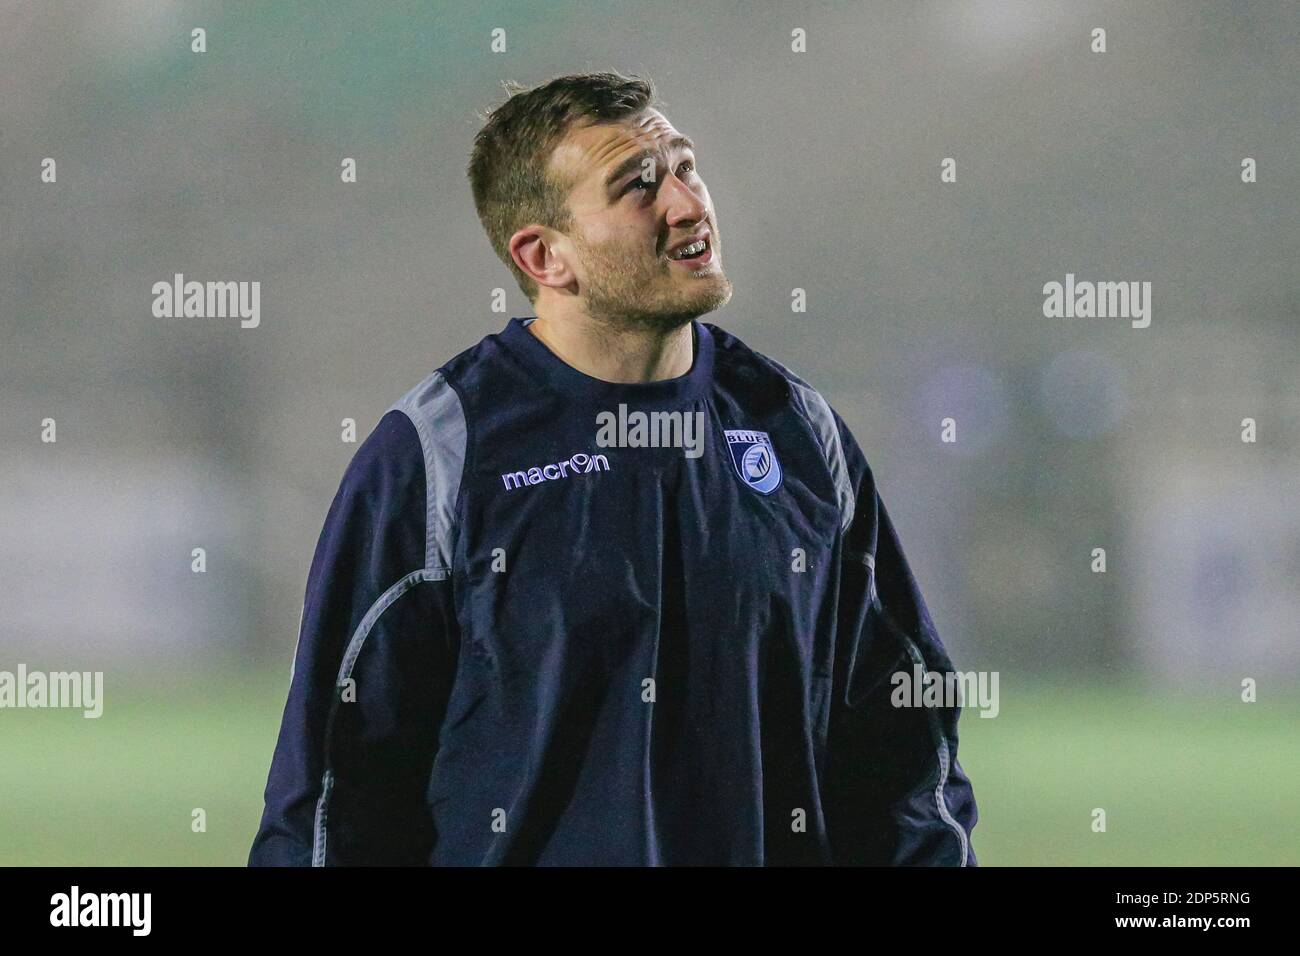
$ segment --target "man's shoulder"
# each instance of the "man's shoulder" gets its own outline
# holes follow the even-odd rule
[[[752,387],[769,390],[795,406],[805,417],[835,419],[835,414],[819,390],[780,361],[747,345],[733,334],[711,323],[701,323],[714,336],[717,369],[720,376],[729,382],[741,382]]]
[[[408,416],[394,407],[384,412],[374,427],[356,448],[343,474],[342,489],[361,494],[371,494],[376,487],[392,487],[410,480],[423,479],[423,459],[418,432]],[[405,480],[395,481],[400,476]]]
[[[483,345],[481,341],[425,375],[386,408],[372,431],[358,447],[346,469],[340,488],[341,497],[367,502],[397,524],[418,517],[425,530],[425,567],[434,573],[450,566],[456,505],[466,462],[469,426],[459,390],[462,373],[479,359]]]
[[[717,359],[715,364],[720,380],[732,387],[740,386],[754,390],[754,394],[766,395],[768,401],[785,401],[804,419],[816,439],[834,483],[845,528],[851,522],[853,514],[853,491],[850,458],[855,447],[844,423],[821,392],[780,362],[746,345],[735,336],[715,325],[703,323],[714,337]]]
[[[489,334],[436,367],[413,385],[390,406],[390,410],[408,411],[448,402],[463,389],[463,380],[477,369],[490,364],[498,351],[497,334]]]
[[[389,404],[373,429],[358,448],[349,465],[345,481],[369,486],[372,491],[382,484],[392,490],[394,476],[404,476],[418,471],[431,490],[436,483],[441,495],[458,486],[465,457],[468,429],[467,418],[462,395],[466,375],[488,358],[494,336],[487,336],[430,371]]]
[[[406,455],[418,453],[423,464],[428,489],[431,535],[449,528],[464,469],[468,449],[469,422],[459,384],[462,366],[473,363],[480,344],[462,353],[429,374],[391,405],[380,424],[395,416],[401,416],[407,420],[417,439],[414,445],[409,444],[403,449]]]

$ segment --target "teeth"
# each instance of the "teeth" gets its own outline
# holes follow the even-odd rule
[[[706,247],[706,240],[700,240],[679,250],[674,254],[673,258],[677,259],[681,259],[695,256],[703,252]]]

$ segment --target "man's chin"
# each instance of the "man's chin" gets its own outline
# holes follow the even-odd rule
[[[690,295],[684,297],[661,312],[660,317],[660,326],[669,328],[685,325],[697,318],[717,310],[729,302],[732,295],[732,286],[724,280],[708,290],[696,290]]]
[[[714,280],[710,281],[708,288],[699,290],[691,297],[691,301],[687,311],[691,313],[690,318],[696,318],[721,308],[729,302],[733,293],[733,288],[729,280],[724,276],[719,276]]]
[[[731,283],[722,274],[714,277],[693,279],[695,287],[684,290],[676,290],[678,294],[659,298],[651,304],[644,299],[615,306],[613,302],[592,303],[588,306],[591,314],[601,316],[620,324],[653,328],[663,331],[670,331],[688,324],[696,318],[719,309],[730,301],[733,291]]]

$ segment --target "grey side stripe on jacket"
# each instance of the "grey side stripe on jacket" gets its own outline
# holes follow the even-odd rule
[[[426,473],[427,507],[426,569],[450,571],[454,543],[455,511],[466,455],[467,431],[465,413],[458,396],[440,372],[434,372],[412,389],[390,409],[403,411],[415,426],[422,446]]]

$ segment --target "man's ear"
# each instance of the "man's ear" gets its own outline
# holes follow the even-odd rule
[[[577,278],[567,263],[571,245],[563,235],[550,228],[537,224],[531,224],[522,228],[512,235],[507,248],[518,268],[540,285],[555,288],[563,288],[571,285]]]

